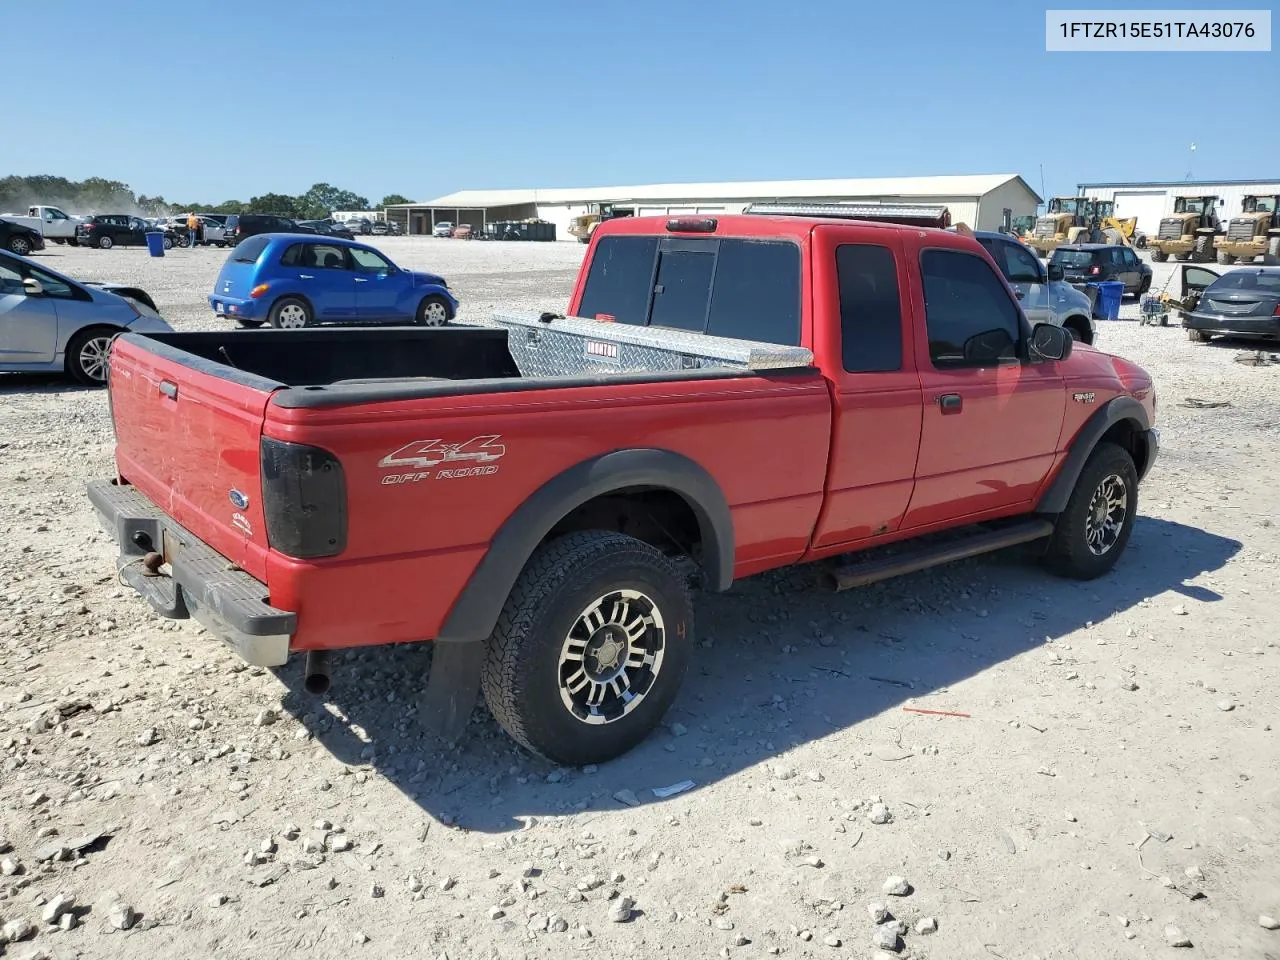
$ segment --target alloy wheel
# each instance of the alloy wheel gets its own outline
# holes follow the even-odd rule
[[[110,336],[92,337],[86,341],[79,351],[78,362],[80,367],[87,377],[97,382],[105,382],[107,377],[110,341]]]
[[[579,721],[593,725],[611,723],[627,715],[640,706],[653,686],[662,668],[665,649],[665,626],[661,612],[651,598],[636,589],[618,589],[595,599],[578,616],[563,642],[558,669],[559,690],[564,707]]]
[[[1123,478],[1115,474],[1109,474],[1099,483],[1091,499],[1085,527],[1085,537],[1090,552],[1097,556],[1104,556],[1114,547],[1120,536],[1128,513],[1128,488]]]

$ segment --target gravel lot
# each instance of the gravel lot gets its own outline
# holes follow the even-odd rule
[[[1280,849],[1280,748],[1277,744],[1277,466],[1280,366],[1236,363],[1242,344],[1191,345],[1179,329],[1138,327],[1126,302],[1126,322],[1101,324],[1100,346],[1146,365],[1158,382],[1163,445],[1128,552],[1112,575],[1087,585],[1053,579],[1015,553],[967,562],[863,590],[829,594],[805,568],[755,578],[698,603],[700,643],[685,687],[664,728],[629,756],[597,769],[553,769],[517,750],[482,709],[463,742],[447,751],[419,738],[412,713],[429,652],[414,645],[339,658],[326,702],[303,694],[298,662],[278,673],[245,667],[192,623],[163,622],[112,576],[114,553],[83,496],[83,481],[112,471],[106,396],[50,377],[0,376],[0,943],[4,957],[383,957],[876,957],[887,947],[913,958],[1280,957]],[[584,248],[574,244],[490,244],[394,237],[375,241],[403,266],[441,271],[464,300],[464,319],[482,319],[496,306],[563,309]],[[74,276],[140,283],[179,329],[215,326],[204,298],[227,252],[53,249],[39,259]],[[666,800],[651,791],[687,780],[695,786]],[[1157,290],[1172,270],[1156,264]]]

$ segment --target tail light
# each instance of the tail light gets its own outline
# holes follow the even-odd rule
[[[1100,266],[1095,265],[1091,268],[1089,272],[1091,276],[1096,276],[1101,275],[1102,271]]]
[[[260,456],[263,505],[268,541],[271,548],[290,557],[304,559],[334,556],[345,550],[347,535],[347,505],[344,474],[340,462],[333,454],[321,448],[263,437],[260,442]]]
[[[1278,302],[1273,312],[1273,317],[1280,317],[1280,302]]]
[[[269,291],[269,284],[259,284],[252,289],[249,294],[250,298],[257,299]]]

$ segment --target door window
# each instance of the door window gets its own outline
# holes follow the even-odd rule
[[[287,248],[280,261],[281,265],[291,267],[297,267],[301,265],[302,261],[304,244],[293,244]]]
[[[841,325],[843,369],[851,373],[898,371],[902,365],[902,327],[897,274],[894,256],[888,248],[874,245],[842,244],[836,250]]]
[[[75,291],[68,283],[36,267],[28,267],[28,274],[40,283],[46,296],[61,299],[70,299],[75,298]]]
[[[360,248],[349,248],[350,255],[355,264],[355,268],[363,272],[389,272],[391,268],[390,263],[374,251]]]
[[[1022,244],[1008,243],[998,243],[1001,250],[1005,274],[1010,283],[1024,282],[1029,283],[1041,283],[1044,279],[1039,262]],[[1001,258],[996,258],[997,265],[1001,264]]]
[[[0,260],[0,295],[9,295],[13,294],[22,295],[26,292],[23,285],[23,278],[17,270]]]
[[[1022,330],[1019,310],[1000,280],[984,260],[963,251],[925,250],[921,258],[927,329],[931,360],[936,368],[983,366],[1017,359]]]
[[[1137,256],[1132,250],[1125,248],[1122,252],[1122,256],[1125,266],[1130,269],[1135,269],[1139,267],[1139,262]]]
[[[305,246],[302,266],[324,269],[340,270],[349,269],[348,262],[343,248],[327,244],[309,244]]]

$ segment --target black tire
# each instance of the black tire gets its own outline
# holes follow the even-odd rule
[[[253,319],[237,318],[237,322],[240,327],[248,329],[256,329],[262,327],[266,321]]]
[[[673,561],[645,542],[611,531],[587,531],[568,535],[541,546],[530,558],[507,599],[487,649],[481,678],[485,699],[496,720],[522,746],[554,762],[571,765],[606,762],[637,746],[658,724],[679,692],[693,643],[693,610],[688,585]],[[608,610],[610,619],[599,618],[593,633],[586,633],[591,611]],[[620,622],[644,631],[628,643]],[[602,666],[601,655],[613,658],[610,668]],[[600,680],[610,670],[617,670],[616,679]],[[612,718],[587,722],[580,715]],[[632,700],[624,700],[619,691],[631,692]],[[594,709],[587,703],[599,694]]]
[[[1237,258],[1235,255],[1219,250],[1216,256],[1217,263],[1221,265],[1230,265],[1234,263]]]
[[[79,247],[79,240],[76,238],[70,238],[67,240],[67,244],[73,247]]]
[[[1152,277],[1149,275],[1142,277],[1136,296],[1140,297],[1149,292],[1152,281]]]
[[[1214,261],[1214,255],[1215,237],[1210,234],[1202,234],[1196,236],[1194,242],[1193,253],[1194,261],[1202,263]]]
[[[1186,328],[1187,337],[1191,342],[1202,343],[1208,343],[1211,339],[1211,335],[1207,331],[1190,328]]]
[[[274,303],[269,314],[269,321],[272,327],[279,329],[297,329],[311,326],[314,321],[314,314],[311,305],[299,297],[286,296],[281,298]]]
[[[1064,323],[1063,326],[1067,331],[1075,342],[1082,342],[1088,344],[1091,342],[1091,333],[1088,321],[1085,318],[1078,316],[1068,318]]]
[[[446,299],[438,295],[429,295],[422,300],[417,309],[415,317],[415,324],[426,326],[442,326],[448,323],[453,318],[449,303]]]
[[[105,235],[98,238],[97,246],[101,249],[106,250],[110,249],[115,245],[113,240],[109,235]]]
[[[8,248],[13,254],[24,257],[30,254],[32,247],[31,241],[24,236],[20,235],[14,235],[9,239]]]
[[[68,344],[65,355],[66,371],[79,383],[89,386],[105,386],[108,371],[106,360],[110,341],[120,331],[114,328],[97,327],[83,330],[72,337]]]
[[[1106,442],[1099,444],[1088,459],[1063,512],[1059,517],[1045,557],[1046,565],[1057,575],[1082,580],[1091,580],[1109,571],[1124,551],[1131,533],[1137,509],[1138,476],[1132,457],[1120,446]],[[1107,523],[1099,521],[1100,497],[1102,503],[1111,505]],[[1116,517],[1121,508],[1124,515]]]
[[[1168,260],[1168,253],[1158,248],[1152,248],[1151,255],[1153,262],[1164,262]]]
[[[173,249],[174,242],[171,237],[165,236],[162,241],[162,245],[163,249],[168,250]]]

